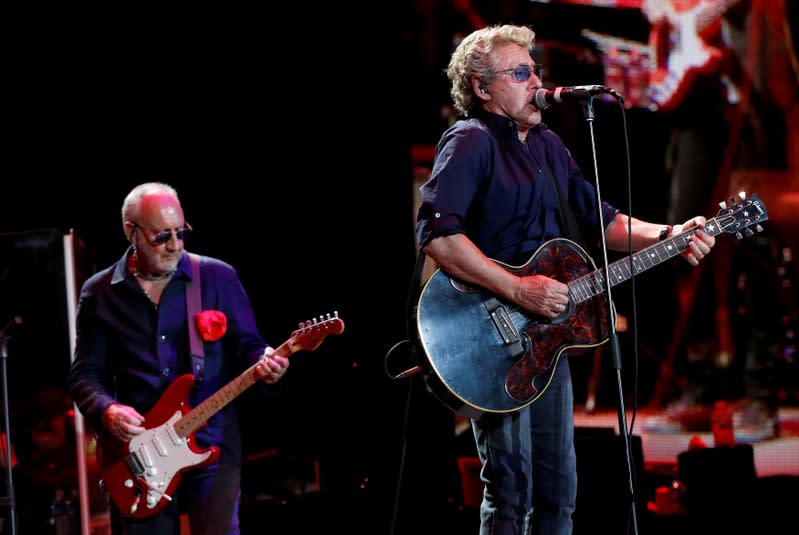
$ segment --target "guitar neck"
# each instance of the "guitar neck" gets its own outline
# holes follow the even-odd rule
[[[696,229],[694,228],[649,246],[628,257],[612,262],[608,267],[611,274],[610,281],[611,287],[626,281],[634,275],[645,271],[680,254],[687,249]],[[606,287],[604,269],[599,269],[569,282],[570,292],[578,302],[582,302],[605,291]],[[717,217],[707,221],[703,230],[712,237],[722,233],[722,227]]]
[[[200,429],[213,415],[233,401],[255,383],[259,378],[255,370],[257,365],[267,360],[266,355],[214,394],[199,404],[177,421],[174,427],[180,437],[186,437]],[[275,353],[281,356],[290,356],[293,352],[290,339],[276,349]]]
[[[215,413],[222,409],[255,383],[256,378],[255,369],[256,363],[239,376],[230,382],[224,387],[195,407],[176,422],[174,428],[180,437],[186,437],[200,429]]]
[[[196,406],[175,423],[174,428],[180,437],[184,438],[197,431],[216,413],[234,400],[257,381],[261,378],[254,368],[269,358],[265,355],[257,362],[214,394]],[[283,357],[287,357],[299,351],[314,351],[329,334],[337,335],[344,331],[344,324],[336,312],[332,318],[329,313],[326,320],[321,318],[303,323],[299,329],[294,331],[291,337],[275,349],[274,355]]]

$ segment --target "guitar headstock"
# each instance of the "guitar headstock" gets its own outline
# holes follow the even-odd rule
[[[736,235],[738,239],[751,236],[756,232],[762,232],[763,228],[760,223],[766,221],[768,217],[765,205],[759,197],[755,194],[748,196],[745,192],[741,192],[737,195],[720,204],[721,208],[717,214],[717,222],[721,231]]]
[[[342,319],[338,317],[337,311],[332,315],[328,313],[325,317],[314,318],[308,321],[300,323],[299,328],[293,332],[289,342],[292,351],[295,352],[300,350],[313,351],[317,348],[328,335],[337,335],[342,333],[344,329],[344,323]]]

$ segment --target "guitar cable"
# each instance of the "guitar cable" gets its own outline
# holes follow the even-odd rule
[[[415,332],[415,322],[418,300],[421,290],[421,277],[425,260],[425,253],[419,250],[417,260],[408,294],[406,306],[408,322],[406,326],[407,332],[407,338],[396,343],[389,349],[384,358],[384,366],[386,374],[390,379],[395,380],[410,378],[422,371],[422,366],[418,364],[418,347],[419,341],[418,336],[411,335]],[[400,453],[400,460],[396,487],[389,530],[389,535],[395,535],[397,527],[397,517],[400,506],[402,487],[404,477],[408,443],[408,438],[407,434],[413,388],[413,384],[409,381],[403,414],[402,433],[402,443]],[[388,362],[392,354],[404,345],[408,345],[408,353],[415,364],[403,371],[395,374],[390,371]]]
[[[423,367],[418,364],[418,345],[419,343],[418,336],[411,336],[415,331],[416,308],[421,290],[421,278],[426,256],[424,252],[419,251],[410,288],[409,289],[406,305],[408,323],[406,327],[407,333],[407,338],[396,343],[389,349],[384,358],[384,369],[386,374],[390,379],[395,380],[405,379],[413,376],[423,371]],[[408,346],[408,352],[414,365],[401,372],[394,374],[389,369],[389,360],[392,354],[400,347],[407,344]]]

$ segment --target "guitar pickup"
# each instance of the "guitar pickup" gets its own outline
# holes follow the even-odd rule
[[[491,298],[486,303],[490,316],[505,345],[507,345],[513,356],[520,354],[524,351],[522,346],[520,333],[511,319],[505,307],[497,299]]]
[[[124,461],[130,473],[136,476],[143,474],[145,469],[143,465],[138,457],[136,453],[132,453],[125,457]]]

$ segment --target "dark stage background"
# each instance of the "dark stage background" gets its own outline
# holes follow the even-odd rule
[[[319,493],[308,499],[317,510],[245,515],[250,527],[285,522],[284,532],[303,532],[339,525],[351,533],[386,533],[394,523],[403,534],[452,529],[459,493],[453,415],[425,390],[419,379],[391,381],[384,359],[394,344],[406,339],[407,297],[415,263],[412,146],[432,144],[441,132],[442,75],[441,52],[426,33],[422,6],[396,1],[357,7],[339,4],[286,6],[282,3],[256,8],[114,9],[97,12],[43,12],[7,17],[11,40],[5,51],[5,99],[0,122],[2,173],[0,233],[16,233],[39,229],[75,230],[90,272],[117,260],[126,247],[119,214],[124,195],[137,183],[154,179],[172,184],[179,191],[187,219],[196,230],[185,243],[188,250],[221,258],[236,267],[254,305],[262,333],[274,346],[285,341],[299,322],[337,311],[347,326],[343,335],[328,338],[315,352],[294,354],[282,397],[275,405],[249,406],[248,452],[273,452],[252,469],[251,492],[274,493],[275,480],[302,477],[308,464],[318,460]],[[542,42],[577,43],[582,26],[634,37],[647,34],[641,17],[621,9],[612,19],[604,9],[498,2],[488,21],[533,24]],[[664,220],[667,188],[660,161],[667,133],[660,116],[635,108],[627,114],[633,177],[632,213],[640,218]],[[598,103],[595,122],[603,198],[628,211],[627,166],[623,116],[617,105]],[[593,181],[589,129],[579,105],[549,109],[544,118],[562,136]],[[570,48],[546,47],[541,52],[556,85],[602,83],[600,65],[576,56]],[[659,309],[655,317],[642,310],[640,328],[650,347],[664,347],[670,288],[655,275],[635,283]],[[13,375],[12,406],[42,387],[35,371]],[[399,346],[388,366],[390,374],[410,367],[406,346]],[[47,337],[53,325],[25,322],[19,335]],[[52,354],[32,355],[41,368],[66,366]],[[0,296],[7,317],[32,303],[10,303]],[[629,311],[630,287],[616,294],[621,311]],[[657,374],[654,361],[643,373]]]
[[[8,66],[2,122],[2,190],[0,194],[0,232],[11,233],[50,228],[73,231],[83,243],[91,266],[100,268],[116,260],[126,248],[119,211],[126,191],[142,181],[161,180],[176,186],[194,232],[186,249],[221,258],[236,266],[252,300],[263,333],[274,346],[284,342],[301,321],[337,311],[347,327],[342,335],[328,338],[315,353],[296,353],[278,405],[250,407],[250,452],[278,448],[281,467],[317,458],[323,495],[361,513],[365,526],[386,525],[399,466],[403,403],[408,384],[391,382],[382,361],[389,348],[405,337],[406,295],[414,260],[410,141],[406,133],[407,85],[401,81],[410,59],[403,51],[400,6],[381,5],[379,14],[349,6],[269,6],[262,11],[249,8],[115,9],[98,13],[54,12],[28,13],[13,19],[11,46],[3,52]],[[12,376],[19,399],[36,394],[37,376]],[[45,338],[54,325],[25,323],[19,328]],[[40,367],[65,366],[50,354],[33,355]],[[12,316],[15,304],[3,303]]]

